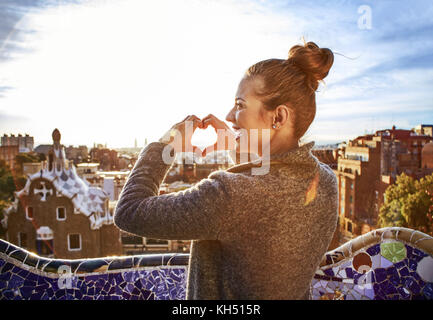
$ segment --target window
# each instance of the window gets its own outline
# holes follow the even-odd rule
[[[68,250],[71,251],[77,251],[81,250],[81,235],[79,234],[69,234],[68,237]]]
[[[53,239],[49,240],[45,240],[37,239],[36,242],[36,248],[37,254],[43,256],[48,257],[52,257],[53,253]]]
[[[351,183],[350,187],[353,191],[354,186],[354,185],[355,184]]]
[[[23,248],[27,248],[28,244],[27,243],[27,234],[25,233],[19,232],[18,235],[18,246]]]
[[[33,216],[34,210],[33,212],[33,207],[28,207],[30,206],[26,207],[26,218],[29,220],[33,220]]]
[[[344,207],[341,207],[341,213],[344,214],[345,210],[344,211]]]
[[[350,196],[349,200],[351,204],[353,202],[353,198],[350,194]]]
[[[57,220],[61,221],[66,220],[66,211],[65,207],[57,207],[56,210]]]
[[[352,223],[351,222],[347,222],[347,231],[351,233],[352,233]]]

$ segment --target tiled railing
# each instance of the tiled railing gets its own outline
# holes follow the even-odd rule
[[[15,300],[28,299],[106,299],[110,300],[129,299],[185,299],[185,291],[189,254],[156,254],[136,256],[73,260],[47,259],[40,257],[0,239],[0,299],[11,299]],[[418,231],[402,228],[386,228],[376,230],[352,240],[325,255],[311,284],[313,299],[433,299],[433,238]]]

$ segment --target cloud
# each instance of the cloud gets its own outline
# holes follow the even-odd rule
[[[433,122],[433,93],[431,81],[433,77],[433,37],[431,19],[433,6],[429,0],[408,2],[358,0],[308,1],[256,1],[164,0],[152,2],[131,0],[60,1],[67,9],[57,11],[58,1],[7,1],[0,4],[0,38],[2,71],[0,78],[0,95],[4,95],[1,108],[26,117],[47,128],[46,137],[55,126],[62,126],[65,139],[78,139],[70,143],[93,145],[94,140],[119,146],[132,145],[135,137],[151,141],[189,114],[205,115],[211,113],[223,118],[231,107],[237,84],[246,68],[257,61],[273,57],[286,59],[289,48],[301,41],[301,36],[354,59],[336,55],[334,65],[325,81],[327,85],[317,96],[317,116],[311,131],[321,139],[363,134],[365,129],[371,130],[369,118],[376,118],[379,125],[412,126],[418,122]],[[358,6],[371,5],[373,16],[372,30],[358,29]],[[19,119],[9,118],[10,123],[19,123]],[[4,121],[7,131],[13,128]],[[25,130],[24,125],[16,129]]]
[[[36,29],[28,25],[26,17],[30,13],[39,13],[44,11],[45,9],[62,6],[70,4],[78,4],[82,1],[66,0],[57,1],[53,0],[2,0],[0,3],[0,63],[13,59],[18,54],[23,54],[30,53],[33,48],[26,46],[26,37],[31,36],[36,33]]]
[[[14,88],[11,87],[9,86],[0,86],[0,97],[4,97],[4,93]]]

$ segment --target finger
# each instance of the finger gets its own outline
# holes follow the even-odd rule
[[[199,147],[195,146],[193,146],[193,151],[195,155],[202,157],[202,151]]]
[[[187,117],[187,120],[193,121],[194,123],[197,122],[201,122],[201,119],[199,118],[195,115],[191,115]]]
[[[210,125],[214,127],[215,129],[216,123],[214,118],[208,118],[204,120],[202,120],[202,128],[205,129]]]
[[[205,157],[206,155],[211,153],[215,151],[217,147],[217,143],[216,143],[213,145],[205,148],[202,153],[202,157]]]
[[[217,117],[216,117],[212,114],[208,114],[207,116],[202,118],[202,121],[210,119],[217,119]]]

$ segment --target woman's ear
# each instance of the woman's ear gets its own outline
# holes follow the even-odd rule
[[[285,125],[288,121],[290,123],[289,125],[291,126],[293,122],[293,114],[294,116],[292,109],[287,106],[289,105],[280,105],[275,109],[274,118],[274,123],[276,123],[281,127]]]

